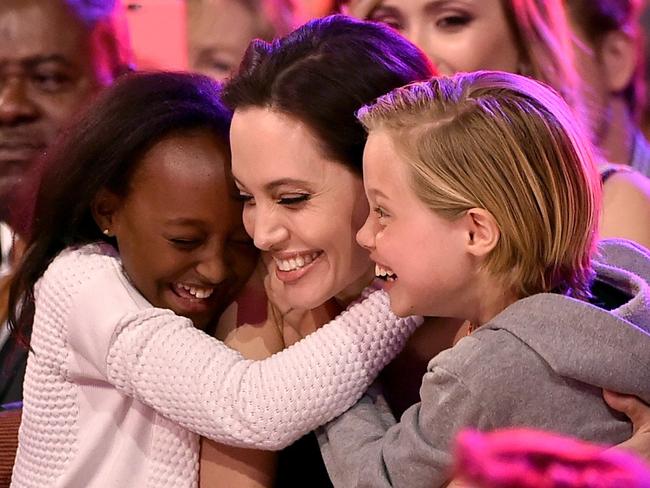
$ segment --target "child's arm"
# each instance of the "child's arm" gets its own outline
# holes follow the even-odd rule
[[[422,386],[422,401],[406,410],[397,423],[378,391],[369,390],[355,406],[319,430],[318,436],[322,454],[334,487],[344,487],[371,486],[375,488],[394,486],[427,487],[442,487],[449,481],[449,469],[451,465],[451,442],[458,431],[467,424],[485,428],[491,426],[474,395],[456,376],[441,368],[436,368],[424,375]]]
[[[72,299],[69,342],[83,360],[84,371],[93,368],[121,391],[141,401],[189,430],[226,444],[271,449],[280,449],[352,406],[381,369],[400,349],[419,321],[412,318],[399,320],[390,312],[387,294],[378,290],[315,333],[289,348],[263,361],[246,360],[238,353],[193,327],[189,319],[179,317],[167,310],[144,308],[142,301],[117,268],[108,266],[94,272]],[[40,291],[48,292],[45,281]],[[99,292],[102,300],[95,299]]]
[[[284,349],[281,330],[273,319],[273,314],[268,312],[269,306],[261,281],[255,273],[240,295],[240,300],[233,303],[219,321],[215,336],[230,347],[238,351],[247,359],[264,359]],[[218,443],[207,438],[201,438],[199,481],[199,488],[207,488],[219,486],[232,486],[240,488],[269,488],[274,486],[277,468],[277,452],[230,446]],[[258,313],[239,309],[243,304]],[[248,320],[255,323],[239,323]]]

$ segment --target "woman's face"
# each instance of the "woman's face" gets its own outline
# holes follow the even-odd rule
[[[388,24],[422,49],[442,74],[450,75],[459,72],[469,72],[479,70],[497,70],[517,73],[519,66],[519,55],[516,43],[506,18],[502,0],[383,0],[368,14],[367,19]]]
[[[244,201],[243,219],[245,227],[257,247],[264,251],[270,277],[271,293],[291,308],[313,309],[331,298],[355,293],[360,290],[351,290],[371,272],[368,253],[356,244],[355,236],[368,214],[368,206],[364,195],[362,179],[345,165],[326,156],[321,149],[321,143],[306,125],[293,117],[265,108],[249,108],[235,111],[231,129],[232,169],[236,184]]]
[[[137,289],[155,306],[169,309],[192,320],[197,327],[202,328],[219,316],[248,278],[256,264],[258,255],[244,229],[241,220],[241,206],[228,173],[228,163],[225,149],[210,132],[202,132],[168,136],[153,146],[142,158],[131,180],[129,193],[123,199],[107,192],[97,198],[95,214],[99,224],[115,236],[125,270]]]

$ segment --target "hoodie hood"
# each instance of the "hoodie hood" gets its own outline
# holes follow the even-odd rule
[[[629,297],[623,304],[611,310],[605,310],[589,303],[558,294],[542,293],[517,301],[476,332],[480,333],[482,329],[505,330],[516,336],[543,358],[554,371],[562,376],[602,388],[638,396],[646,402],[650,402],[650,279],[650,255],[647,249],[630,242],[619,240],[606,240],[599,245],[599,256],[594,262],[597,279],[613,287]]]

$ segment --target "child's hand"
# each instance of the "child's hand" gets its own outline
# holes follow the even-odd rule
[[[612,408],[623,413],[629,417],[633,424],[633,436],[616,447],[624,448],[633,451],[643,457],[646,461],[650,463],[650,407],[635,396],[621,394],[604,390],[603,395],[606,403]]]
[[[292,308],[286,302],[281,292],[275,289],[269,275],[273,268],[270,256],[262,254],[261,263],[259,270],[269,302],[268,320],[275,323],[283,339],[285,348],[299,341],[336,317],[342,310],[333,298],[314,310]]]

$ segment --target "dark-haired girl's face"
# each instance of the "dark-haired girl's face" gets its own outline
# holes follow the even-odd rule
[[[211,133],[204,131],[169,136],[152,147],[140,161],[131,182],[129,194],[123,200],[109,194],[95,206],[114,207],[105,226],[115,235],[126,273],[145,298],[155,306],[169,309],[192,320],[197,327],[202,328],[219,316],[252,272],[257,260],[257,253],[241,222],[241,204],[237,199],[229,176],[225,149]]]

